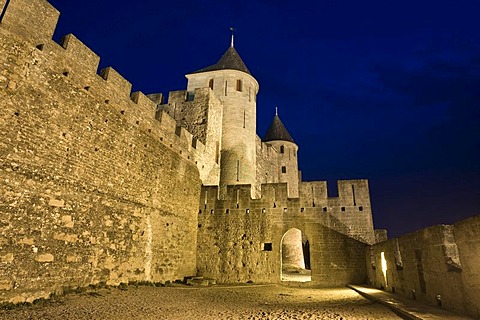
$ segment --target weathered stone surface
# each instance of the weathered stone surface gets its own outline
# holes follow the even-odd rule
[[[367,267],[369,281],[373,286],[398,293],[432,305],[438,305],[440,298],[442,307],[462,313],[467,313],[478,319],[480,315],[480,257],[480,245],[478,241],[480,234],[480,215],[452,225],[441,225],[428,228],[373,245],[372,249],[373,255],[367,250],[366,255],[368,260],[374,259]],[[387,266],[386,277],[382,274],[380,257],[383,251]]]
[[[12,281],[8,280],[0,279],[0,290],[9,290],[13,289],[14,285],[14,283]]]
[[[15,279],[16,288],[9,283],[1,284],[9,289],[0,294],[0,302],[22,302],[45,296],[64,287],[86,286],[103,281],[112,284],[131,281],[173,281],[195,273],[195,259],[198,201],[201,183],[191,149],[192,137],[185,133],[179,138],[165,115],[163,123],[155,118],[156,105],[141,93],[135,95],[135,103],[130,97],[130,84],[112,68],[106,69],[101,76],[96,74],[99,57],[72,35],[65,37],[60,46],[51,40],[58,12],[44,0],[16,0],[10,2],[4,20],[0,25],[0,188],[0,278]]]
[[[52,254],[48,253],[44,254],[41,254],[35,257],[35,260],[39,262],[53,262],[54,260],[54,256]]]
[[[57,207],[63,207],[65,205],[65,201],[64,200],[54,199],[50,199],[48,203],[50,206]]]
[[[11,253],[8,253],[4,255],[0,256],[0,262],[3,263],[9,263],[13,262],[14,258],[14,254],[10,252]]]
[[[363,282],[368,276],[372,284],[432,303],[440,296],[445,307],[469,312],[479,318],[479,219],[475,218],[452,226],[433,227],[387,242],[385,231],[374,232],[367,180],[338,181],[338,197],[328,196],[326,181],[300,182],[296,144],[282,141],[263,143],[255,131],[257,82],[254,78],[237,70],[190,75],[187,91],[171,92],[168,104],[163,105],[158,95],[148,97],[140,92],[131,93],[132,84],[111,67],[96,73],[100,58],[73,35],[64,36],[59,46],[51,40],[59,13],[45,0],[15,0],[10,3],[0,29],[0,233],[0,302],[20,302],[43,298],[64,287],[79,287],[102,282],[112,285],[132,281],[169,282],[199,273],[222,282],[281,282],[281,247],[283,235],[294,228],[302,232],[309,243],[312,284],[335,285]],[[389,267],[383,276],[380,258],[383,251]],[[382,242],[366,250],[369,244]]]

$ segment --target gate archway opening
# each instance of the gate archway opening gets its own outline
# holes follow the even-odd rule
[[[298,282],[306,282],[311,281],[310,247],[309,241],[305,234],[301,230],[294,228],[290,229],[283,235],[281,243],[281,281]]]

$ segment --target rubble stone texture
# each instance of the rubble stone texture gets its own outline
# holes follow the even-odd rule
[[[0,303],[29,302],[71,289],[101,283],[113,285],[135,281],[166,282],[197,275],[215,279],[219,283],[281,283],[281,240],[289,230],[299,229],[309,242],[312,285],[331,286],[370,281],[373,285],[404,294],[426,302],[479,316],[479,243],[480,225],[477,217],[449,226],[436,226],[386,242],[386,232],[374,230],[368,183],[365,179],[338,181],[338,197],[329,197],[325,181],[301,182],[297,156],[298,147],[276,114],[274,121],[275,127],[263,141],[256,133],[256,96],[260,87],[232,46],[216,64],[188,75],[187,90],[171,92],[166,103],[162,94],[131,93],[132,85],[111,67],[97,72],[100,58],[72,34],[64,36],[59,44],[51,40],[60,13],[45,0],[0,0],[3,15],[0,28]],[[387,259],[387,277],[381,275],[381,251]]]

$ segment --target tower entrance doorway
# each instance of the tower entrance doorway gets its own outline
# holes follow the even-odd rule
[[[306,282],[311,281],[310,248],[309,241],[305,234],[301,230],[294,228],[290,229],[283,235],[281,243],[281,281],[302,282]]]

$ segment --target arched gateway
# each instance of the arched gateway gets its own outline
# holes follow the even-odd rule
[[[290,228],[282,237],[280,248],[281,252],[280,254],[281,262],[281,281],[302,282],[307,282],[311,281],[310,257],[309,242],[307,236],[300,230],[296,228]]]

